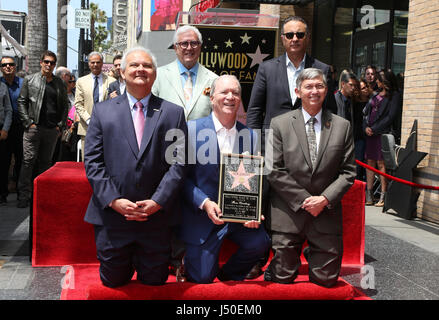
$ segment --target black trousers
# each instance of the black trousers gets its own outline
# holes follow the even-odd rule
[[[97,252],[97,257],[100,262],[100,276],[102,283],[106,286],[114,288],[127,284],[132,278],[136,270],[137,274],[137,280],[143,284],[152,285],[163,285],[167,280],[169,272],[168,269],[171,249],[170,244],[170,233],[169,228],[164,228],[157,230],[145,230],[145,228],[121,229],[108,228],[95,225],[95,237]]]
[[[0,196],[5,196],[5,197],[9,194],[8,189],[9,168],[11,163],[12,155],[14,155],[15,162],[14,167],[13,176],[15,181],[18,181],[23,155],[23,134],[24,130],[21,124],[18,120],[14,119],[8,133],[8,139],[0,141]]]

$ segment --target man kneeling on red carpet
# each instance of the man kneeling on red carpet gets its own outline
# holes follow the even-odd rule
[[[125,93],[113,99],[98,103],[94,106],[85,141],[85,166],[87,177],[94,191],[86,212],[85,221],[94,225],[97,254],[100,264],[100,277],[103,284],[109,287],[117,287],[128,283],[137,270],[137,280],[144,284],[153,285],[163,285],[168,279],[171,248],[171,226],[176,220],[178,197],[185,174],[185,164],[181,161],[170,162],[165,161],[169,149],[174,150],[185,149],[185,138],[187,131],[184,111],[181,107],[150,94],[155,79],[157,66],[154,56],[146,49],[140,47],[128,50],[122,58],[121,67],[121,74],[126,84]],[[178,131],[183,134],[175,141],[168,141],[162,137],[169,131]]]
[[[273,132],[273,139],[268,141],[266,152],[267,166],[272,169],[267,178],[270,184],[271,217],[269,226],[272,231],[272,246],[274,256],[265,272],[264,280],[288,284],[294,281],[299,273],[301,250],[306,239],[310,245],[304,254],[309,264],[309,278],[311,282],[327,287],[334,286],[338,279],[343,252],[342,223],[342,210],[341,199],[353,184],[356,174],[352,128],[347,120],[321,109],[328,89],[325,76],[320,69],[309,68],[303,70],[297,78],[295,92],[302,102],[302,107],[279,116],[273,119],[270,126]]]
[[[236,77],[229,75],[225,75],[218,78],[213,82],[210,95],[213,111],[209,116],[188,122],[189,134],[189,144],[192,148],[193,154],[197,156],[195,164],[189,164],[188,173],[183,187],[181,237],[186,246],[186,253],[184,259],[185,270],[188,281],[199,283],[212,283],[217,276],[220,281],[233,280],[243,280],[256,262],[263,257],[269,248],[270,240],[263,226],[258,221],[248,221],[244,223],[224,222],[221,218],[221,210],[216,202],[218,198],[219,180],[219,153],[251,153],[256,142],[255,133],[236,120],[237,112],[241,102],[241,87]],[[238,249],[223,267],[219,269],[219,255],[222,244],[226,237],[238,245]]]

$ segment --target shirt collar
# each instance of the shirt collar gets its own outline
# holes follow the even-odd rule
[[[135,103],[137,103],[139,100],[138,100],[134,97],[131,95],[126,91],[127,96],[130,108],[130,110],[133,110]],[[140,103],[141,101],[144,107],[148,106],[148,103],[150,99],[151,95],[151,93],[145,97],[140,100]]]
[[[18,86],[20,85],[20,81],[19,77],[15,76],[14,77],[13,82],[13,86],[14,84]],[[4,83],[9,85],[4,77],[0,77],[1,81],[4,82]]]
[[[104,79],[103,78],[103,73],[101,72],[98,76],[97,74],[98,80]],[[92,73],[91,73],[93,80],[95,79],[96,75],[95,75]]]
[[[215,129],[216,133],[218,133],[223,129],[227,132],[233,133],[236,132],[236,121],[231,129],[226,129],[221,123],[215,115],[213,111],[212,113],[211,113],[214,124]]]
[[[294,70],[303,70],[305,66],[306,53],[304,56],[302,60],[297,69],[296,68],[289,58],[287,54],[288,53],[285,53],[286,57],[286,66],[288,67],[290,64],[291,66]]]
[[[301,108],[304,119],[305,125],[311,117],[307,111],[303,108]],[[313,117],[318,121],[316,122],[321,124],[322,113],[322,109]]]
[[[187,69],[177,58],[177,63],[179,68],[180,74],[182,74],[188,71],[189,71],[196,76],[198,71],[199,65],[198,61],[191,69]]]

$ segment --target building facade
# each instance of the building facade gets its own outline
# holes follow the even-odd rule
[[[220,7],[253,10],[261,14],[278,15],[280,23],[290,15],[299,15],[307,21],[311,30],[311,41],[308,52],[325,63],[333,65],[338,72],[344,69],[352,69],[358,76],[362,74],[366,65],[375,65],[378,69],[389,68],[401,79],[400,86],[403,93],[401,144],[404,147],[415,119],[418,119],[418,150],[428,154],[415,170],[415,183],[435,186],[439,185],[439,45],[437,38],[439,28],[439,1],[419,0],[291,0],[289,5],[273,4],[277,1],[222,1]],[[128,29],[128,47],[137,44],[150,48],[157,56],[159,65],[167,63],[175,58],[173,50],[168,49],[172,39],[173,30],[150,31],[150,21],[152,6],[151,1],[143,0],[128,0],[128,21],[133,22]],[[417,204],[416,216],[439,224],[439,190],[419,189],[420,195]],[[198,1],[182,0],[182,10],[187,11]],[[277,53],[282,55],[284,51],[279,40]]]

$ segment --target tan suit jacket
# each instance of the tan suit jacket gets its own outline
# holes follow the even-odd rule
[[[183,107],[185,112],[186,120],[193,120],[208,116],[212,110],[209,93],[213,82],[218,76],[200,64],[198,69],[196,82],[193,88],[192,100],[189,108],[185,108],[185,104],[184,93],[177,61],[177,59],[171,63],[158,68],[157,77],[152,88],[152,93],[161,98],[167,100]]]
[[[352,128],[348,121],[323,109],[322,118],[322,126],[317,161],[314,169],[311,164],[304,120],[301,108],[273,118],[270,126],[273,131],[273,139],[267,143],[266,156],[273,149],[272,172],[267,176],[271,189],[270,197],[271,203],[271,230],[286,233],[296,233],[301,231],[310,214],[301,208],[302,203],[307,197],[323,195],[329,200],[329,206],[322,211],[315,220],[314,226],[322,233],[342,234],[342,220],[341,199],[354,182],[356,174]],[[267,157],[268,164],[272,162]]]
[[[93,99],[93,91],[94,81],[91,73],[87,75],[79,78],[76,83],[75,102],[76,111],[80,118],[78,129],[78,135],[85,136],[88,127],[87,122],[90,118],[92,113],[92,109],[94,104]],[[103,100],[108,100],[108,88],[110,83],[111,83],[117,80],[103,73]]]

